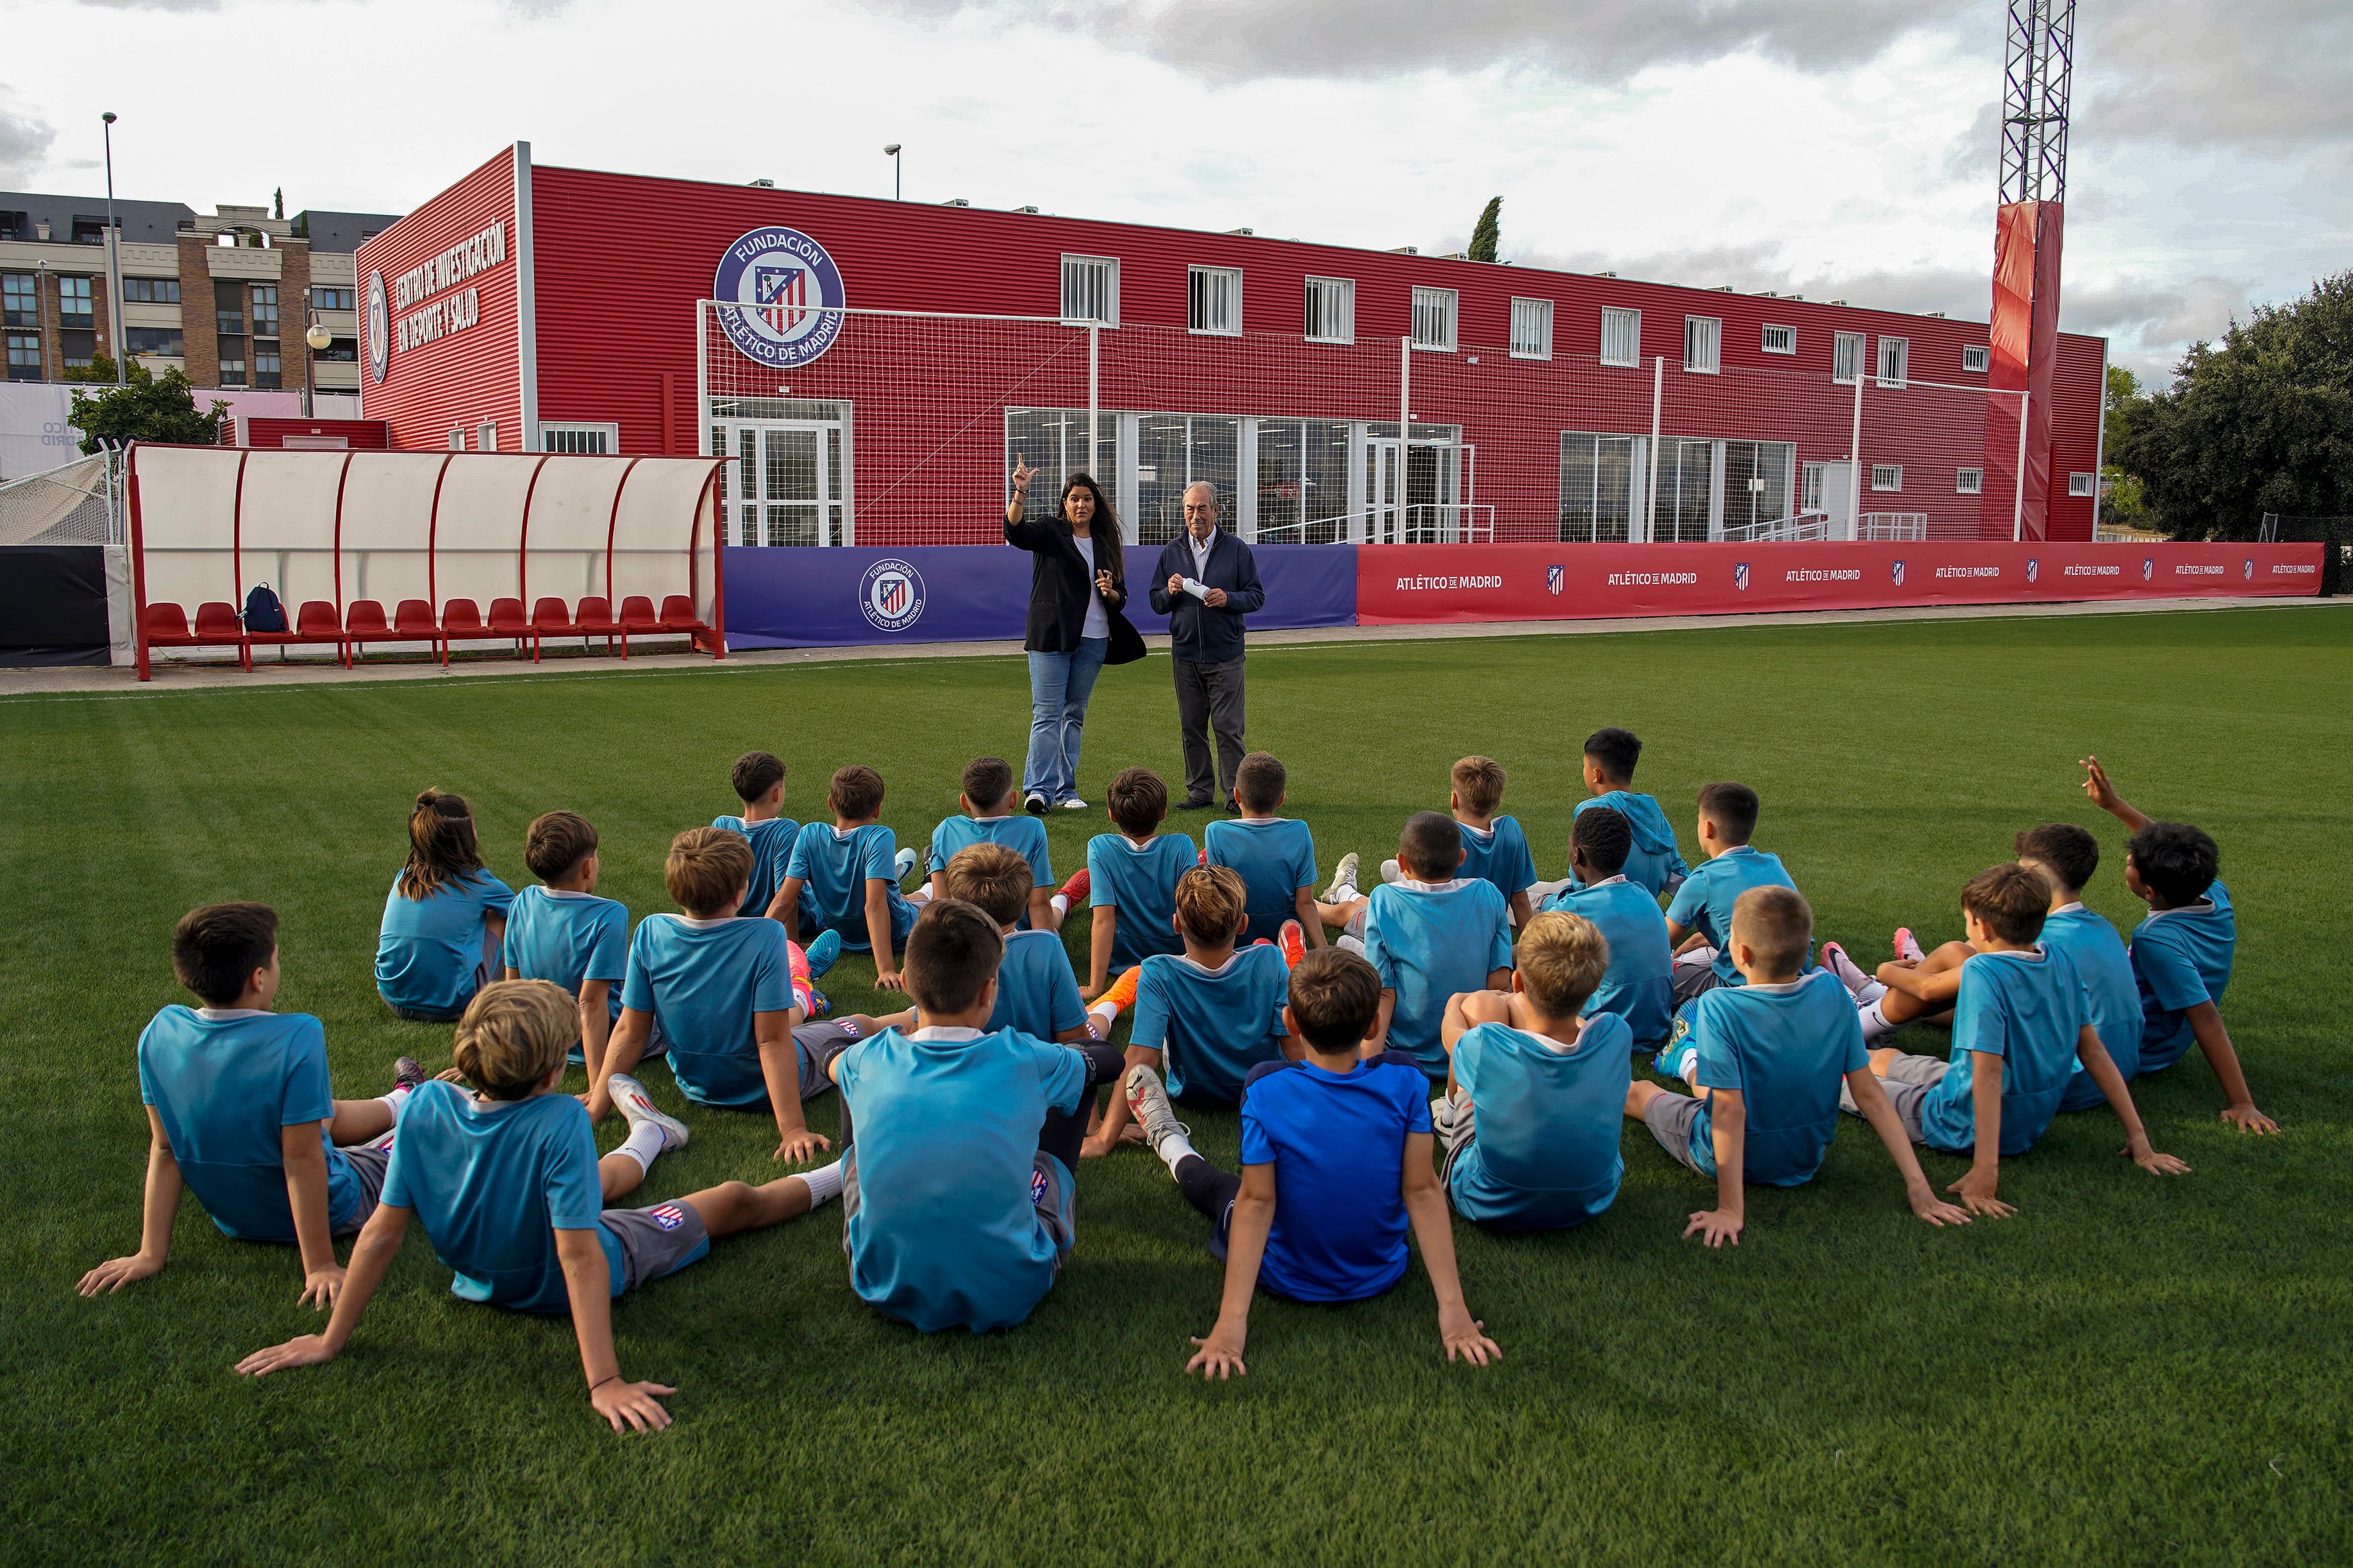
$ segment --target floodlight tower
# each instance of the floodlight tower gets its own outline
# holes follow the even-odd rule
[[[2047,537],[2052,469],[2051,410],[2061,289],[2061,261],[2075,0],[2010,0],[1990,332],[1990,386],[2025,395],[2024,402],[2005,395],[1989,400],[1985,453],[1989,472],[2016,472],[2008,494],[1988,485],[1983,519],[1989,534],[2036,540]]]

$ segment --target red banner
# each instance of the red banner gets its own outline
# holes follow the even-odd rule
[[[1898,543],[1366,545],[1357,553],[1357,622],[1366,625],[1561,619],[2195,596],[2311,595],[2320,587],[2322,544],[1904,542]]]

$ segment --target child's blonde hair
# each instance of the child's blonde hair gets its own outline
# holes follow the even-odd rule
[[[1026,857],[1002,845],[984,842],[967,847],[951,857],[943,871],[945,897],[970,902],[982,909],[1002,926],[1014,924],[1023,917],[1034,885],[1030,868]]]
[[[1608,942],[1595,924],[1582,917],[1558,910],[1535,914],[1522,932],[1514,955],[1516,970],[1530,1003],[1548,1018],[1575,1016],[1603,980],[1609,963]]]
[[[574,996],[551,982],[537,980],[496,981],[480,988],[455,1027],[453,1060],[470,1084],[493,1100],[512,1100],[525,1098],[547,1075],[561,1068],[578,1033],[578,1011]]]

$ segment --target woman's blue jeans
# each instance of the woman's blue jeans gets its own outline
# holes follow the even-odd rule
[[[1023,781],[1023,794],[1041,794],[1050,806],[1073,797],[1086,710],[1108,649],[1109,638],[1080,638],[1077,649],[1067,652],[1031,651],[1028,655],[1032,697],[1032,723]]]

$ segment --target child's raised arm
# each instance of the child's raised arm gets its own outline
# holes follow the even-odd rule
[[[1997,1199],[2001,1119],[2001,1093],[2006,1063],[2000,1054],[1973,1051],[1972,1100],[1975,1141],[1971,1169],[1959,1180],[1947,1185],[1947,1192],[1958,1192],[1966,1207],[1973,1214],[2003,1218],[2015,1213],[2015,1207]]]
[[[589,1070],[591,1089],[582,1100],[593,1123],[600,1121],[613,1110],[608,1082],[613,1075],[633,1073],[650,1037],[652,1015],[625,1005],[604,1049],[601,1062],[592,1061]]]
[[[754,1016],[754,1035],[763,1073],[781,1141],[772,1158],[797,1163],[813,1159],[819,1150],[830,1150],[831,1141],[807,1129],[801,1103],[798,1051],[792,1030],[802,1021],[798,1007],[783,1010],[757,1012]]]
[[[1713,1148],[1717,1167],[1718,1204],[1715,1210],[1691,1213],[1683,1237],[1698,1235],[1712,1248],[1719,1248],[1727,1241],[1737,1247],[1745,1221],[1745,1097],[1742,1091],[1726,1088],[1710,1088],[1701,1091],[1710,1105]]]
[[[2154,1152],[2126,1084],[2093,1026],[2086,1024],[2079,1029],[2077,1058],[2103,1092],[2123,1125],[2127,1138],[2126,1154],[2150,1174],[2189,1174],[2190,1167],[2175,1156]]]
[[[305,1122],[281,1127],[281,1156],[290,1204],[305,1276],[304,1288],[297,1305],[316,1301],[321,1310],[330,1308],[344,1282],[345,1271],[335,1260],[330,1227],[323,1123]]]
[[[1233,1202],[1228,1234],[1228,1257],[1219,1314],[1208,1336],[1191,1339],[1198,1349],[1184,1369],[1223,1380],[1248,1371],[1242,1358],[1246,1343],[1249,1312],[1276,1206],[1274,1167],[1271,1163],[1241,1166],[1240,1187]],[[1428,1135],[1423,1134],[1422,1163],[1429,1165]]]
[[[1440,1336],[1449,1362],[1461,1358],[1479,1366],[1502,1358],[1499,1346],[1483,1333],[1483,1322],[1471,1318],[1461,1287],[1446,1198],[1432,1166],[1432,1134],[1425,1131],[1406,1135],[1400,1192],[1436,1297]],[[1228,1295],[1231,1300],[1234,1279],[1229,1268]],[[1271,1224],[1273,1205],[1270,1195],[1267,1213]],[[1235,1229],[1239,1230],[1239,1202]]]
[[[1294,902],[1296,916],[1302,927],[1307,947],[1311,949],[1322,948],[1328,945],[1314,885],[1296,889]]]
[[[583,979],[578,1003],[583,1056],[587,1077],[592,1085],[597,1081],[613,1026],[610,998],[613,982]]]
[[[362,1230],[353,1250],[348,1274],[323,1335],[303,1335],[245,1357],[234,1368],[240,1374],[258,1376],[286,1368],[322,1363],[334,1358],[346,1344],[401,1247],[411,1209],[379,1203]]]
[[[1964,1209],[1936,1198],[1919,1164],[1913,1146],[1877,1076],[1866,1066],[1846,1075],[1849,1090],[1862,1114],[1883,1142],[1904,1180],[1908,1203],[1915,1215],[1936,1226],[1969,1223],[1969,1215]]]
[[[2115,789],[2096,757],[2086,756],[2080,763],[2087,773],[2083,786],[2085,794],[2095,805],[2125,824],[2129,831],[2137,833],[2153,820],[2123,800]]]
[[[141,1247],[134,1255],[107,1260],[82,1276],[76,1289],[84,1298],[120,1290],[122,1286],[160,1273],[167,1261],[173,1227],[184,1187],[183,1178],[156,1109],[146,1107],[151,1127],[151,1149],[144,1184]]]

